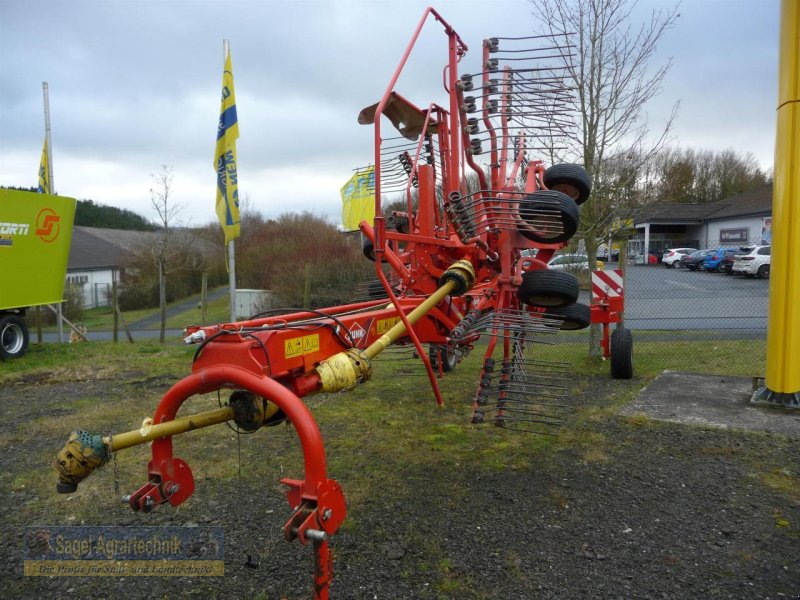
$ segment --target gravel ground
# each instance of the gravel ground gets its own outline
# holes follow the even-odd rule
[[[591,422],[585,433],[612,441],[596,453],[569,446],[546,454],[534,468],[495,472],[475,472],[451,462],[423,469],[407,463],[403,469],[407,487],[403,492],[373,497],[348,508],[351,521],[333,538],[334,576],[332,599],[464,598],[643,599],[737,599],[800,598],[800,514],[795,488],[783,493],[763,484],[763,474],[779,468],[796,479],[800,466],[800,440],[769,435],[646,422],[637,426],[618,416]],[[0,479],[3,483],[0,594],[4,598],[233,598],[290,599],[310,597],[312,564],[311,549],[282,540],[281,527],[290,512],[276,482],[199,480],[193,499],[178,510],[163,507],[147,516],[123,511],[98,517],[98,523],[118,525],[216,525],[225,527],[225,578],[130,578],[23,577],[24,526],[54,524],[45,511],[27,510],[39,501],[29,491],[11,489],[15,474],[40,467],[29,456],[45,447],[56,450],[63,441],[35,435],[0,452]],[[88,383],[40,384],[30,381],[4,389],[5,420],[0,425],[0,435],[20,430],[32,416],[64,413],[52,408],[57,398],[84,397]],[[602,403],[616,384],[599,377],[587,385],[587,402]]]

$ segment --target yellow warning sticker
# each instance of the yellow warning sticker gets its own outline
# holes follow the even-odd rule
[[[319,334],[309,335],[285,340],[285,358],[292,358],[316,352],[320,350]]]
[[[393,326],[400,322],[400,317],[391,317],[393,318],[382,319],[377,321],[376,328],[376,333],[379,335],[383,334],[390,330]]]

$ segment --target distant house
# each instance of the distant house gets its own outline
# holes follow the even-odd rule
[[[111,305],[111,290],[113,281],[119,283],[124,280],[124,270],[136,256],[155,247],[160,238],[160,232],[127,230],[75,226],[69,256],[66,280],[68,284],[78,285],[83,289],[84,308],[93,308]],[[196,236],[188,229],[176,229],[172,231],[179,243],[190,247],[200,255],[209,255],[217,251],[211,243]]]
[[[99,232],[109,232],[122,233],[117,230],[113,230],[76,226],[73,230],[66,277],[67,284],[78,285],[83,289],[84,309],[111,305],[111,290],[112,282],[121,280],[121,273],[123,266],[131,257],[131,253],[122,247],[107,240],[105,235],[98,235]]]
[[[628,251],[630,255],[643,255],[645,250],[660,255],[666,248],[683,247],[707,248],[726,247],[736,247],[771,242],[772,206],[773,187],[771,183],[741,193],[712,204],[663,204],[646,207],[635,216],[633,226],[636,233],[628,240]]]

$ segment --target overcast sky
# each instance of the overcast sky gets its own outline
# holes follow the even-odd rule
[[[78,1],[0,0],[0,185],[35,186],[44,132],[42,81],[49,83],[55,188],[59,194],[133,210],[150,219],[157,217],[150,203],[151,176],[167,164],[174,169],[173,197],[187,206],[179,216],[185,224],[198,225],[214,220],[215,173],[212,165],[223,67],[222,39],[230,39],[240,130],[238,146],[240,196],[249,196],[251,207],[269,216],[306,209],[340,223],[340,189],[355,167],[370,163],[372,128],[356,124],[357,113],[380,98],[427,4],[414,1],[158,1]],[[649,121],[662,123],[676,99],[682,103],[673,137],[684,147],[752,152],[765,169],[773,166],[780,0],[683,0],[677,25],[667,33],[658,50],[659,60],[674,59],[662,93],[648,108]],[[530,4],[521,0],[441,0],[432,3],[459,33],[472,50],[462,64],[476,73],[482,38],[530,35],[537,23]],[[418,105],[445,101],[440,72],[446,57],[445,37],[438,25],[430,22],[398,90]],[[642,0],[637,15],[673,5],[672,1]]]

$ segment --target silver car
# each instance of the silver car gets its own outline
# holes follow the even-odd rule
[[[587,255],[583,254],[561,254],[553,257],[548,264],[549,269],[554,270],[564,270],[573,271],[588,270],[590,266]],[[595,261],[591,268],[594,270],[604,270],[604,263],[601,261]]]

